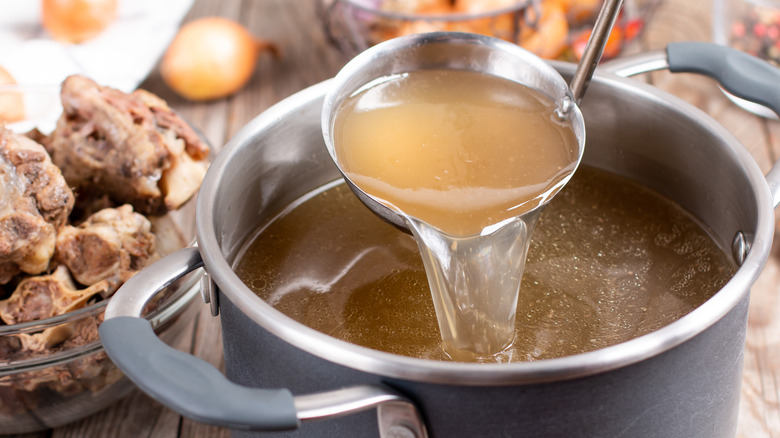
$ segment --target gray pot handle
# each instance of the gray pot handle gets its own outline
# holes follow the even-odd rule
[[[603,69],[622,76],[630,76],[655,70],[666,69],[672,72],[697,73],[713,78],[728,92],[740,98],[766,106],[780,116],[780,70],[763,60],[732,48],[711,43],[695,42],[678,42],[668,44],[665,52],[653,52],[631,56],[605,63]],[[766,176],[774,207],[780,205],[780,162],[776,162]]]
[[[191,247],[174,252],[135,275],[122,286],[111,299],[105,311],[105,320],[99,327],[101,342],[110,358],[125,375],[147,394],[181,414],[200,422],[241,430],[273,431],[297,429],[302,421],[344,415],[377,407],[381,437],[398,436],[425,438],[427,433],[417,410],[409,400],[389,388],[376,386],[363,385],[316,394],[294,396],[286,389],[273,390],[245,387],[232,383],[220,372],[205,361],[170,347],[156,336],[149,321],[140,316],[146,303],[161,290],[183,276],[203,266],[202,258],[197,248]]]
[[[681,72],[702,74],[717,80],[725,90],[739,97],[768,107],[780,116],[780,71],[765,61],[737,50],[724,46],[709,43],[693,42],[669,44],[666,49],[669,66],[669,70],[674,73]]]

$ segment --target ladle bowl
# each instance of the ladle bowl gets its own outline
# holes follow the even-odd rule
[[[585,128],[583,118],[578,106],[574,102],[568,84],[556,70],[543,60],[532,53],[516,45],[496,38],[475,34],[451,32],[435,32],[407,36],[387,41],[372,47],[351,60],[334,78],[324,101],[321,122],[326,147],[331,157],[338,165],[333,137],[334,120],[339,106],[350,96],[380,78],[425,69],[439,69],[462,70],[485,73],[509,80],[541,92],[551,99],[561,111],[570,124],[578,143],[578,153],[577,164],[581,160],[585,144]],[[408,232],[408,225],[399,213],[366,193],[342,172],[349,187],[367,207],[384,220],[399,228]],[[537,213],[553,197],[550,197],[527,214]],[[569,175],[561,185],[568,181]]]

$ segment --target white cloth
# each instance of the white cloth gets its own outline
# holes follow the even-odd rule
[[[68,74],[81,73],[101,84],[131,92],[143,81],[165,50],[178,29],[180,22],[191,6],[193,0],[131,0],[119,1],[117,19],[96,37],[79,44],[70,44],[54,41],[41,26],[40,2],[31,0],[0,0],[0,64],[21,84],[33,84],[44,85],[59,84]]]
[[[100,35],[79,44],[62,43],[54,40],[41,25],[41,11],[40,0],[0,0],[0,65],[12,75],[18,84],[57,89],[66,76],[73,74],[83,74],[101,84],[127,92],[134,90],[146,77],[161,56],[176,33],[183,18],[191,6],[193,0],[129,0],[119,1],[117,18]],[[29,108],[41,102],[24,98],[28,110],[41,113],[41,109]]]

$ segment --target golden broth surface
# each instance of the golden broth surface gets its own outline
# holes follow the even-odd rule
[[[623,342],[665,326],[696,308],[722,287],[736,270],[732,262],[695,220],[675,204],[644,187],[610,173],[583,166],[545,209],[534,233],[521,286],[513,344],[501,354],[501,361],[528,361],[577,354]],[[352,343],[397,354],[446,361],[424,268],[414,239],[376,218],[343,184],[317,194],[268,223],[245,248],[235,267],[237,274],[257,294],[285,314],[321,332]]]
[[[334,142],[337,160],[342,170],[363,191],[413,217],[421,220],[449,234],[461,236],[479,234],[484,227],[518,215],[537,206],[546,194],[557,191],[559,184],[574,170],[578,156],[578,142],[570,126],[556,118],[554,102],[539,92],[512,81],[483,73],[453,70],[420,70],[386,78],[349,98],[339,107],[334,124]]]

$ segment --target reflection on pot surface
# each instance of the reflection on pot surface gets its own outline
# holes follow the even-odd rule
[[[590,351],[627,341],[665,326],[699,306],[722,287],[737,268],[695,219],[675,204],[644,187],[605,171],[584,166],[545,210],[538,223],[530,249],[520,296],[514,343],[500,354],[500,361],[526,361],[559,357]],[[324,333],[359,345],[398,354],[446,361],[423,267],[414,239],[374,217],[344,185],[333,184],[313,192],[263,227],[238,260],[235,271],[258,295],[289,316]]]

